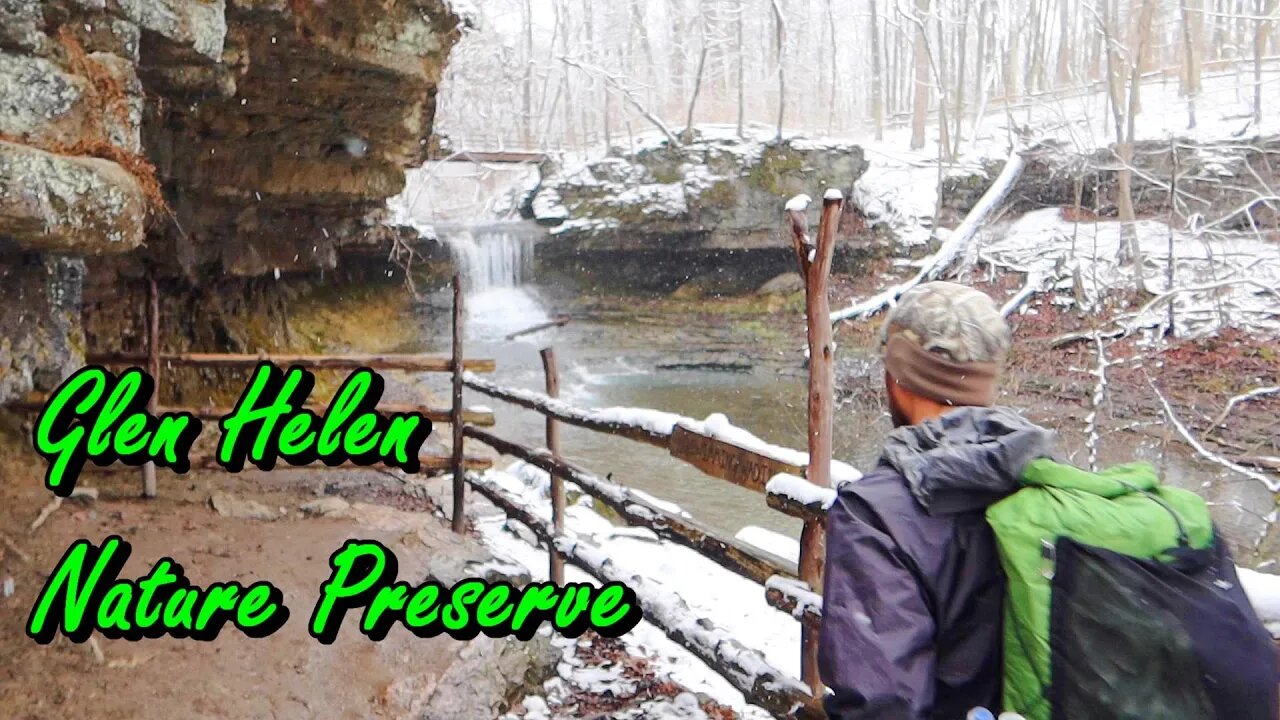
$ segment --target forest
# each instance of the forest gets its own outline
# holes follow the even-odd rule
[[[1251,103],[1253,123],[1261,123],[1264,99],[1276,91],[1263,72],[1280,51],[1276,0],[913,0],[680,0],[604,2],[600,0],[487,0],[471,10],[476,28],[456,49],[445,78],[452,88],[440,116],[439,131],[460,146],[577,149],[602,145],[626,147],[629,134],[659,128],[664,134],[703,123],[767,126],[778,131],[829,135],[870,134],[880,140],[886,128],[910,126],[910,148],[919,149],[931,138],[945,159],[962,154],[990,113],[1009,113],[1083,94],[1105,94],[1106,113],[1093,119],[1117,145],[1134,141],[1130,120],[1141,112],[1143,84],[1176,82],[1183,128],[1195,129],[1203,78],[1226,74]]]

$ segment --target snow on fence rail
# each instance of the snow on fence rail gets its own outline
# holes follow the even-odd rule
[[[760,583],[774,576],[796,576],[795,563],[736,540],[723,537],[694,521],[669,512],[625,486],[600,478],[544,453],[540,453],[476,428],[468,427],[464,433],[506,455],[521,459],[550,474],[576,484],[580,490],[602,502],[628,523],[650,528],[660,537],[688,547],[729,570]]]
[[[804,684],[770,665],[759,651],[744,646],[709,619],[697,617],[681,597],[641,576],[629,574],[617,566],[599,549],[578,540],[557,535],[551,525],[524,508],[518,500],[510,496],[492,480],[483,476],[468,474],[468,483],[511,517],[528,527],[538,538],[581,569],[601,580],[623,582],[634,591],[647,620],[722,676],[743,694],[744,699],[778,717],[818,720],[825,717],[819,699],[814,698]]]
[[[609,408],[601,410],[583,410],[539,392],[504,387],[486,380],[470,372],[463,374],[464,385],[492,397],[532,410],[570,425],[629,438],[667,449],[671,432],[679,421],[688,419],[678,415],[659,411],[628,408]]]
[[[790,614],[798,620],[816,628],[820,622],[823,605],[823,597],[811,589],[807,583],[791,578],[776,576],[765,582],[766,595],[771,605]]]
[[[802,478],[784,473],[780,473],[772,478],[765,487],[767,504],[772,508],[807,521],[823,521],[826,510],[834,503],[837,493],[836,489],[817,486]]]
[[[707,474],[765,494],[769,506],[804,520],[800,557],[819,552],[826,507],[834,501],[835,491],[804,480],[809,454],[765,442],[744,429],[733,426],[724,415],[714,414],[701,421],[667,412],[640,408],[582,409],[553,397],[558,385],[554,363],[548,361],[544,350],[544,367],[549,394],[504,387],[465,372],[461,384],[493,397],[539,413],[547,418],[547,450],[534,450],[469,425],[462,429],[465,435],[549,473],[552,483],[552,521],[548,524],[511,499],[489,478],[467,474],[467,482],[518,521],[529,526],[548,546],[553,574],[563,561],[572,562],[601,579],[618,579],[623,575],[598,549],[585,547],[562,534],[564,510],[562,482],[574,482],[580,490],[607,505],[629,524],[648,528],[661,538],[686,546],[725,568],[764,586],[766,602],[801,621],[801,680],[783,676],[718,629],[707,619],[694,619],[678,596],[672,601],[656,599],[651,584],[641,578],[623,578],[635,585],[648,618],[671,638],[686,647],[734,685],[749,700],[779,717],[822,717],[819,699],[824,690],[813,663],[806,661],[812,653],[820,618],[821,596],[798,578],[802,570],[793,562],[711,531],[681,513],[671,513],[643,494],[570,465],[559,457],[557,421],[654,445]],[[858,479],[861,473],[845,463],[832,461],[829,474],[835,482]],[[821,565],[805,579],[817,586],[821,584]],[[762,685],[760,677],[772,678]]]
[[[629,407],[581,408],[539,392],[505,387],[468,372],[463,374],[463,385],[491,397],[537,412],[547,417],[582,428],[639,441],[665,449],[671,449],[672,437],[678,427],[703,437],[722,442],[746,453],[754,454],[774,463],[794,468],[793,474],[802,473],[808,462],[808,453],[765,442],[745,429],[732,425],[724,415],[715,413],[702,420],[654,409]],[[862,473],[846,463],[833,460],[831,471],[833,481],[839,482],[858,479]]]

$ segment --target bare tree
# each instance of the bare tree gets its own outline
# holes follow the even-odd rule
[[[771,5],[775,22],[776,36],[776,53],[775,60],[777,68],[778,88],[777,139],[781,141],[783,133],[786,99],[786,90],[785,71],[783,62],[786,38],[786,31],[784,15],[780,0],[771,0]]]
[[[927,26],[926,22],[930,11],[930,0],[915,0],[915,13],[912,19],[915,24],[914,59],[914,85],[912,119],[912,133],[910,143],[912,149],[922,148],[925,143],[925,128],[929,104],[930,74],[928,50]]]
[[[1253,45],[1254,96],[1253,103],[1253,113],[1255,126],[1262,123],[1262,65],[1265,52],[1269,19],[1275,11],[1276,0],[1256,0],[1257,12]]]
[[[868,0],[869,10],[869,29],[872,74],[871,87],[871,114],[875,129],[876,140],[883,140],[884,108],[884,92],[881,65],[881,53],[879,24],[877,14],[877,0]]]
[[[838,93],[838,71],[839,65],[836,26],[833,10],[833,0],[826,0],[825,6],[827,26],[829,30],[829,38],[827,45],[830,55],[829,62],[830,82],[830,93],[828,105],[828,117],[827,128],[828,134],[832,131],[835,121]]]
[[[744,136],[745,104],[745,75],[746,57],[744,47],[744,18],[746,11],[745,0],[738,0],[735,22],[736,30],[737,64],[737,134],[740,138]]]
[[[1145,47],[1150,41],[1155,0],[1141,0],[1137,24],[1133,28],[1129,69],[1129,79],[1127,109],[1121,110],[1116,99],[1118,117],[1123,115],[1124,131],[1118,139],[1117,152],[1121,166],[1117,178],[1117,206],[1120,219],[1124,224],[1118,258],[1122,262],[1129,261],[1133,266],[1137,288],[1141,292],[1143,283],[1142,268],[1142,254],[1133,225],[1136,220],[1132,195],[1133,155],[1137,114],[1140,110],[1141,62]],[[1119,119],[1116,127],[1119,134]]]
[[[706,23],[704,18],[699,23],[701,43],[701,48],[693,87],[688,106],[684,134],[684,142],[690,142],[693,138],[693,126],[694,112],[701,87],[708,53]]]
[[[1279,39],[1275,0],[1061,0],[789,0],[553,0],[538,6],[530,0],[487,0],[476,10],[484,16],[453,50],[436,127],[456,141],[474,145],[590,147],[608,143],[625,132],[626,121],[657,119],[678,132],[698,122],[728,123],[748,137],[753,120],[770,126],[776,137],[790,130],[830,134],[865,131],[882,139],[897,124],[917,150],[933,138],[946,145],[942,155],[956,156],[982,124],[995,103],[1013,137],[1040,122],[1046,105],[1100,90],[1119,154],[1127,140],[1135,80],[1151,85],[1177,68],[1188,127],[1206,122],[1202,73],[1237,73],[1237,100],[1257,123],[1267,105],[1263,74]],[[820,111],[798,114],[786,107],[800,97],[813,99]],[[594,71],[580,72],[559,60],[564,56]],[[1064,118],[1064,122],[1086,126],[1091,118]]]
[[[1197,123],[1196,116],[1196,104],[1201,88],[1201,71],[1199,39],[1202,33],[1202,7],[1204,0],[1180,0],[1182,40],[1184,62],[1180,92],[1187,100],[1188,129],[1194,129]]]

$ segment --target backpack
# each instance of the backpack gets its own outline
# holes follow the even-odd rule
[[[1003,710],[1021,713],[1029,720],[1203,720],[1207,718],[1275,720],[1278,716],[1278,650],[1240,587],[1228,549],[1217,535],[1204,501],[1195,493],[1162,485],[1150,463],[1128,463],[1093,473],[1043,458],[1029,463],[1021,474],[1022,489],[989,507],[985,515],[993,531],[1007,582],[1003,623]]]

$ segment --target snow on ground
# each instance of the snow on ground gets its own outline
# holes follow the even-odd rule
[[[566,535],[590,542],[611,558],[616,566],[641,575],[679,595],[697,615],[707,617],[747,646],[760,651],[771,665],[796,677],[799,673],[800,625],[794,618],[767,605],[763,587],[725,569],[687,548],[662,541],[646,529],[617,527],[595,511],[588,496],[566,509]],[[769,718],[763,710],[745,704],[741,694],[714,671],[665,636],[661,630],[644,621],[623,638],[633,653],[652,659],[655,669],[676,679],[679,684],[695,692],[705,693],[751,720]],[[476,529],[497,555],[515,560],[529,568],[535,580],[547,578],[548,556],[545,548],[536,547],[509,529],[505,516],[499,514],[476,520]],[[503,471],[491,470],[485,475],[522,500],[522,504],[539,518],[550,519],[550,503],[546,493],[549,482],[545,472],[519,461]],[[565,666],[563,681],[572,685],[601,680],[599,675],[578,673],[570,666]],[[566,566],[566,581],[596,583],[595,579],[572,566]],[[670,707],[652,712],[675,712]],[[672,718],[700,716],[672,714]],[[571,483],[566,484],[567,492],[575,489]],[[664,717],[656,714],[636,717]]]
[[[856,185],[854,198],[874,221],[887,224],[907,246],[928,241],[933,225],[940,174],[981,172],[985,160],[1005,159],[1012,148],[1035,141],[1055,140],[1078,152],[1085,153],[1114,144],[1114,126],[1106,108],[1106,93],[1101,87],[1055,96],[1046,95],[1018,102],[1006,110],[1002,103],[989,107],[977,127],[966,125],[960,155],[950,165],[939,168],[936,124],[928,126],[925,147],[909,151],[910,127],[887,128],[883,140],[852,139],[863,147],[870,165]],[[1233,72],[1206,75],[1197,108],[1197,128],[1186,130],[1186,101],[1178,96],[1178,79],[1163,77],[1143,83],[1140,112],[1135,121],[1135,139],[1139,141],[1177,137],[1195,142],[1211,142],[1280,132],[1280,105],[1272,102],[1265,107],[1261,125],[1252,125],[1252,84]],[[1280,89],[1280,68],[1272,67],[1262,73],[1263,95],[1274,96]]]
[[[1280,575],[1276,575],[1259,572],[1245,568],[1238,567],[1237,572],[1240,583],[1251,603],[1273,636],[1280,638]]]
[[[797,563],[799,562],[800,546],[798,539],[759,526],[747,525],[737,532],[735,539],[780,557]]]
[[[1280,245],[1244,234],[1220,235],[1173,230],[1161,221],[1139,220],[1131,226],[1144,258],[1143,273],[1144,290],[1157,296],[1170,290],[1167,278],[1171,231],[1173,235],[1174,288],[1204,288],[1194,292],[1181,292],[1173,297],[1178,336],[1204,335],[1226,325],[1280,334]],[[1131,287],[1135,284],[1132,265],[1116,261],[1125,224],[1115,221],[1076,223],[1065,220],[1058,208],[1045,208],[983,231],[970,249],[971,253],[997,265],[1045,278],[1059,278],[1053,302],[1067,306],[1076,302],[1072,296],[1073,269],[1079,266],[1085,300],[1091,307],[1107,288]],[[1167,306],[1162,303],[1127,321],[1130,326],[1151,327],[1167,321]]]

